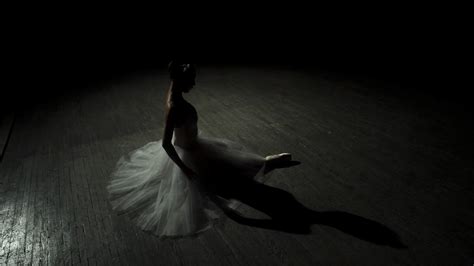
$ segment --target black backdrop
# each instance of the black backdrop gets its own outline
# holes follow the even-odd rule
[[[143,20],[140,16],[120,13],[112,18],[99,12],[93,18],[82,13],[78,15],[42,13],[23,19],[10,20],[4,51],[8,59],[8,77],[14,81],[2,89],[3,107],[46,100],[58,94],[78,90],[99,81],[111,79],[144,69],[163,68],[172,58],[187,58],[199,64],[272,64],[314,68],[330,71],[351,77],[360,77],[400,84],[410,90],[414,89],[443,97],[464,99],[469,92],[469,86],[461,81],[468,74],[462,61],[466,59],[463,48],[467,45],[463,40],[469,38],[463,22],[454,13],[454,19],[447,19],[448,11],[441,8],[437,14],[424,7],[420,9],[406,8],[397,9],[383,8],[376,11],[368,9],[363,12],[352,10],[341,12],[337,10],[328,15],[324,9],[284,7],[277,10],[259,9],[248,15],[236,10],[232,13],[214,12],[212,17],[203,13],[189,17],[160,10],[157,14],[171,13],[160,21],[151,16]]]

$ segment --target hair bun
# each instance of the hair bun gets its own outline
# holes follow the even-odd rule
[[[188,63],[184,63],[181,61],[171,61],[168,66],[168,70],[170,74],[170,79],[182,78],[188,75],[195,75],[195,66],[192,64]]]

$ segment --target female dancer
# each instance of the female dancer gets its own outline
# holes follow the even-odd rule
[[[120,158],[107,188],[113,209],[128,215],[139,227],[160,237],[179,237],[195,235],[212,227],[219,218],[223,216],[221,210],[225,211],[236,207],[236,202],[219,195],[219,188],[215,185],[224,182],[230,176],[242,178],[252,178],[256,180],[276,168],[285,167],[285,163],[291,161],[291,154],[284,153],[263,157],[250,151],[242,145],[227,139],[202,136],[197,127],[198,116],[195,108],[182,96],[194,87],[196,72],[194,65],[174,62],[169,64],[170,82],[166,102],[166,115],[163,139],[151,142]]]

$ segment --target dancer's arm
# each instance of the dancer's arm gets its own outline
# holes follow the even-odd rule
[[[196,175],[192,169],[186,166],[180,158],[172,144],[172,139],[174,127],[175,117],[175,111],[176,113],[175,107],[171,106],[168,110],[166,114],[166,119],[163,139],[162,140],[162,145],[165,150],[169,156],[183,171],[188,177],[192,178]]]

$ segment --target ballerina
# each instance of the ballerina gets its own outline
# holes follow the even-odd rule
[[[198,117],[196,109],[183,97],[183,93],[188,93],[195,85],[196,69],[194,65],[171,62],[169,65],[170,81],[166,102],[166,117],[163,138],[157,141],[152,141],[120,158],[112,174],[108,189],[110,202],[114,210],[127,215],[143,230],[148,231],[161,238],[168,237],[182,237],[196,235],[211,228],[227,211],[236,209],[238,202],[218,195],[216,184],[223,182],[230,175],[257,180],[277,168],[285,167],[291,160],[291,153],[281,153],[263,157],[252,152],[242,145],[227,139],[203,136],[198,129],[197,124]]]

